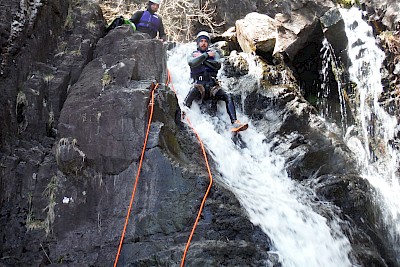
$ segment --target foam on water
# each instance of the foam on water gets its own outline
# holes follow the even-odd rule
[[[339,222],[334,220],[330,221],[315,212],[312,207],[310,192],[304,188],[297,182],[290,179],[287,174],[284,167],[284,159],[271,153],[271,145],[267,142],[266,138],[252,123],[245,115],[238,113],[238,118],[242,121],[249,122],[249,129],[241,133],[242,142],[245,146],[239,145],[232,141],[232,135],[228,116],[223,105],[219,105],[217,115],[213,117],[200,111],[199,107],[195,102],[191,109],[186,111],[188,117],[203,141],[208,153],[217,164],[217,168],[220,175],[220,182],[224,183],[236,196],[247,213],[252,223],[259,226],[271,238],[275,248],[284,266],[313,267],[323,267],[351,266],[349,255],[351,249],[349,241],[340,230]],[[194,44],[185,44],[176,48],[169,53],[168,65],[181,108],[185,109],[182,103],[190,88],[189,71],[186,61],[186,54],[196,49]],[[219,78],[224,82],[224,77]]]

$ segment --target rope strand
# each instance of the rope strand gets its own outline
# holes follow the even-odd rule
[[[134,199],[134,198],[138,183],[142,165],[146,148],[152,119],[153,115],[154,107],[154,93],[158,86],[158,84],[156,84],[154,88],[151,88],[151,96],[149,104],[150,108],[150,113],[148,122],[147,129],[143,146],[139,164],[137,173],[133,189],[131,196],[130,202],[125,221],[119,244],[118,250],[114,263],[114,267],[116,267],[118,263],[119,258],[123,243],[131,211]]]
[[[185,262],[186,255],[188,251],[190,244],[199,220],[203,209],[205,204],[205,202],[209,193],[213,182],[213,178],[211,172],[211,171],[206,153],[203,143],[200,138],[200,137],[192,125],[189,119],[186,116],[186,119],[192,130],[195,134],[200,144],[205,161],[207,169],[209,176],[209,184],[207,189],[205,193],[201,204],[194,224],[186,245],[183,256],[182,255],[181,265],[179,266],[183,267]]]
[[[123,243],[134,199],[138,183],[142,165],[147,144],[152,119],[154,110],[154,92],[159,84],[157,84],[151,91],[151,99],[149,104],[150,108],[150,113],[147,128],[146,134],[143,146],[139,164],[137,173],[128,209],[123,229],[120,240],[117,254],[114,263],[114,267],[117,266]],[[190,234],[184,250],[180,266],[183,267],[185,263],[186,256],[192,239],[196,228],[200,219],[201,214],[205,205],[206,200],[211,188],[213,181],[212,175],[204,145],[199,135],[191,123],[187,116],[186,120],[199,141],[202,151],[203,156],[205,160],[206,165],[209,176],[209,184],[203,198]],[[171,75],[169,70],[167,70],[167,80],[165,85],[168,86],[170,82],[172,89],[176,95],[176,91],[172,82]]]
[[[192,239],[199,220],[203,209],[205,204],[205,202],[210,191],[213,181],[213,179],[206,152],[202,141],[199,135],[195,129],[194,128],[187,116],[186,115],[186,120],[199,141],[205,161],[207,169],[209,176],[209,184],[207,189],[202,200],[196,219],[194,223],[190,234],[186,245],[185,247],[180,266],[183,267],[185,263],[186,256]],[[172,89],[174,92],[176,96],[177,94],[172,81],[171,75],[169,70],[167,70],[167,75],[168,75],[166,84],[167,86],[170,82],[171,84]]]

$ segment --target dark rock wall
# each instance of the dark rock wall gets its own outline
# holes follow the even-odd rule
[[[1,120],[14,126],[14,130],[2,129],[10,148],[2,147],[1,166],[1,214],[0,219],[1,229],[0,264],[7,266],[59,266],[110,266],[115,259],[142,147],[148,114],[149,86],[155,80],[164,82],[166,71],[165,51],[161,42],[147,39],[145,35],[135,33],[128,27],[118,28],[97,42],[103,36],[104,22],[97,6],[85,1],[66,3],[65,18],[54,45],[39,52],[43,60],[36,61],[29,57],[30,67],[1,81],[10,82],[21,78],[21,90],[12,97],[4,96],[3,101],[13,100],[11,110],[17,112]],[[120,260],[119,266],[173,266],[178,265],[204,192],[208,185],[206,167],[196,162],[202,162],[200,149],[192,135],[186,130],[175,128],[176,99],[172,93],[161,87],[156,98],[155,121],[152,126],[145,160]],[[233,195],[218,185],[214,185],[186,261],[189,266],[201,266],[216,264],[258,266],[267,261],[277,265],[279,261],[274,254],[268,255],[270,241],[267,236],[249,222]],[[17,60],[24,60],[22,53]]]
[[[18,92],[23,90],[24,84],[36,68],[33,64],[37,62],[46,62],[49,51],[53,51],[56,46],[56,38],[63,31],[62,24],[68,9],[68,2],[63,1],[55,2],[41,7],[30,6],[20,7],[10,6],[3,10],[10,12],[4,17],[3,25],[7,23],[8,27],[5,28],[9,33],[6,41],[2,42],[1,69],[1,74],[0,87],[3,88],[1,111],[2,122],[1,139],[3,145],[5,140],[18,133],[17,125],[18,121],[22,121],[23,112],[21,108],[27,104],[20,103],[18,111]],[[22,96],[20,95],[19,100],[22,101]]]
[[[165,47],[157,40],[151,40],[127,27],[117,28],[104,37],[104,19],[98,6],[90,1],[62,1],[52,0],[35,7],[35,1],[4,1],[0,5],[0,39],[2,50],[0,113],[0,262],[0,266],[110,266],[114,261],[137,170],[148,118],[149,86],[154,81],[163,82],[166,78],[166,62]],[[279,84],[279,76],[271,72],[264,77],[273,79],[246,96],[244,110],[264,130],[267,137],[276,141],[273,149],[287,158],[286,166],[292,178],[315,189],[319,199],[331,202],[342,209],[338,213],[349,226],[345,227],[353,247],[353,261],[364,266],[395,266],[391,252],[375,227],[376,214],[370,198],[369,185],[357,175],[354,161],[337,136],[328,135],[323,123],[315,119],[315,110],[303,97],[295,85],[269,86]],[[209,184],[199,145],[190,130],[175,124],[176,98],[169,89],[161,85],[156,95],[154,120],[132,212],[120,260],[120,266],[178,266],[203,194]],[[279,258],[271,250],[271,241],[261,230],[250,223],[233,194],[218,184],[217,176],[195,234],[186,260],[187,266],[280,266]],[[228,2],[214,2],[220,19],[225,18],[228,26],[251,11],[258,11],[285,19],[304,11],[305,20],[312,13],[321,16],[333,3],[324,1],[255,1]],[[19,28],[11,28],[11,21],[21,22]],[[241,72],[232,68],[235,77]],[[281,70],[278,64],[270,68]]]
[[[24,135],[28,129],[29,134],[40,137],[47,134],[51,135],[53,120],[57,120],[67,92],[68,86],[76,81],[81,69],[91,57],[92,46],[102,32],[103,19],[99,8],[93,10],[88,13],[84,13],[87,5],[91,5],[88,1],[75,5],[67,1],[51,1],[44,3],[25,3],[27,8],[23,6],[14,13],[9,37],[2,47],[1,68],[2,74],[0,83],[3,93],[0,99],[2,103],[1,107],[2,127],[0,133],[2,146],[7,146],[9,140],[18,135]],[[47,128],[42,126],[48,124]]]
[[[111,173],[116,174],[127,168],[131,162],[140,156],[141,148],[131,145],[133,141],[144,138],[143,134],[145,129],[146,115],[142,111],[147,109],[147,101],[142,101],[148,96],[145,87],[149,86],[149,82],[142,84],[131,84],[131,80],[163,80],[163,72],[166,68],[165,63],[165,54],[162,43],[157,40],[145,40],[142,34],[133,34],[132,28],[124,27],[113,31],[98,43],[95,53],[95,59],[88,64],[75,85],[70,88],[67,100],[64,104],[60,119],[59,132],[61,138],[71,138],[76,140],[82,150],[87,164],[103,173]]]

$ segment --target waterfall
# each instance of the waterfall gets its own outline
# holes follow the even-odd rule
[[[389,233],[392,244],[400,261],[400,189],[398,169],[399,159],[398,151],[393,148],[391,144],[398,131],[397,119],[386,112],[379,102],[379,98],[383,90],[381,83],[380,69],[385,56],[378,47],[371,28],[362,18],[362,14],[360,10],[353,8],[349,10],[341,10],[345,25],[348,42],[348,53],[351,63],[349,68],[350,78],[357,86],[357,106],[355,111],[357,124],[349,128],[346,139],[348,145],[356,155],[363,170],[362,176],[369,181],[376,190],[375,200],[381,211],[386,229]]]
[[[185,110],[188,117],[203,141],[208,153],[216,163],[218,172],[217,179],[234,193],[247,213],[250,220],[254,225],[258,225],[270,238],[283,266],[312,267],[323,267],[352,266],[349,257],[351,250],[350,242],[340,229],[340,220],[333,218],[327,219],[313,210],[313,200],[315,195],[298,182],[290,179],[284,167],[284,159],[272,152],[271,145],[264,135],[262,129],[257,129],[250,119],[238,111],[238,118],[242,121],[250,123],[249,129],[241,133],[241,138],[244,146],[236,144],[232,139],[229,118],[223,105],[218,105],[217,115],[212,116],[202,111],[197,103],[193,103],[192,108],[188,111],[182,104],[184,99],[190,88],[189,68],[185,60],[187,54],[195,49],[195,44],[182,44],[168,53],[168,65],[177,94],[179,106]],[[224,88],[225,77],[219,73],[219,77]],[[240,79],[255,79],[251,75]],[[250,70],[249,73],[258,74],[256,70]],[[329,203],[320,203],[320,205],[329,205]],[[249,64],[251,68],[257,64]],[[252,60],[250,55],[247,60]]]
[[[322,78],[321,89],[318,93],[318,97],[319,101],[318,106],[320,111],[320,115],[324,118],[330,117],[334,110],[332,110],[328,99],[329,99],[331,92],[329,75],[331,70],[335,76],[336,81],[340,81],[337,83],[338,89],[337,87],[340,110],[340,122],[343,135],[345,134],[348,126],[347,124],[348,118],[346,106],[346,102],[344,92],[340,80],[340,75],[335,54],[331,45],[325,37],[322,43],[321,53],[322,65],[321,74]]]

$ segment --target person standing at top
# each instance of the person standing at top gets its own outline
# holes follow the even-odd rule
[[[159,8],[161,0],[152,0],[148,2],[146,11],[136,11],[131,18],[130,21],[134,23],[138,31],[143,32],[149,34],[151,38],[157,37],[157,33],[162,42],[166,40],[166,33],[165,35],[162,19],[159,15],[156,14]]]
[[[204,31],[202,31],[197,34],[196,40],[197,46],[197,50],[193,51],[188,57],[188,63],[190,68],[193,85],[184,101],[184,105],[190,108],[194,100],[215,100],[219,101],[221,100],[225,102],[227,112],[234,127],[232,131],[236,132],[247,129],[248,124],[243,124],[237,120],[235,108],[235,105],[230,94],[226,93],[219,84],[216,77],[219,69],[221,68],[221,59],[219,53],[213,49],[209,49],[210,37],[208,33]]]

